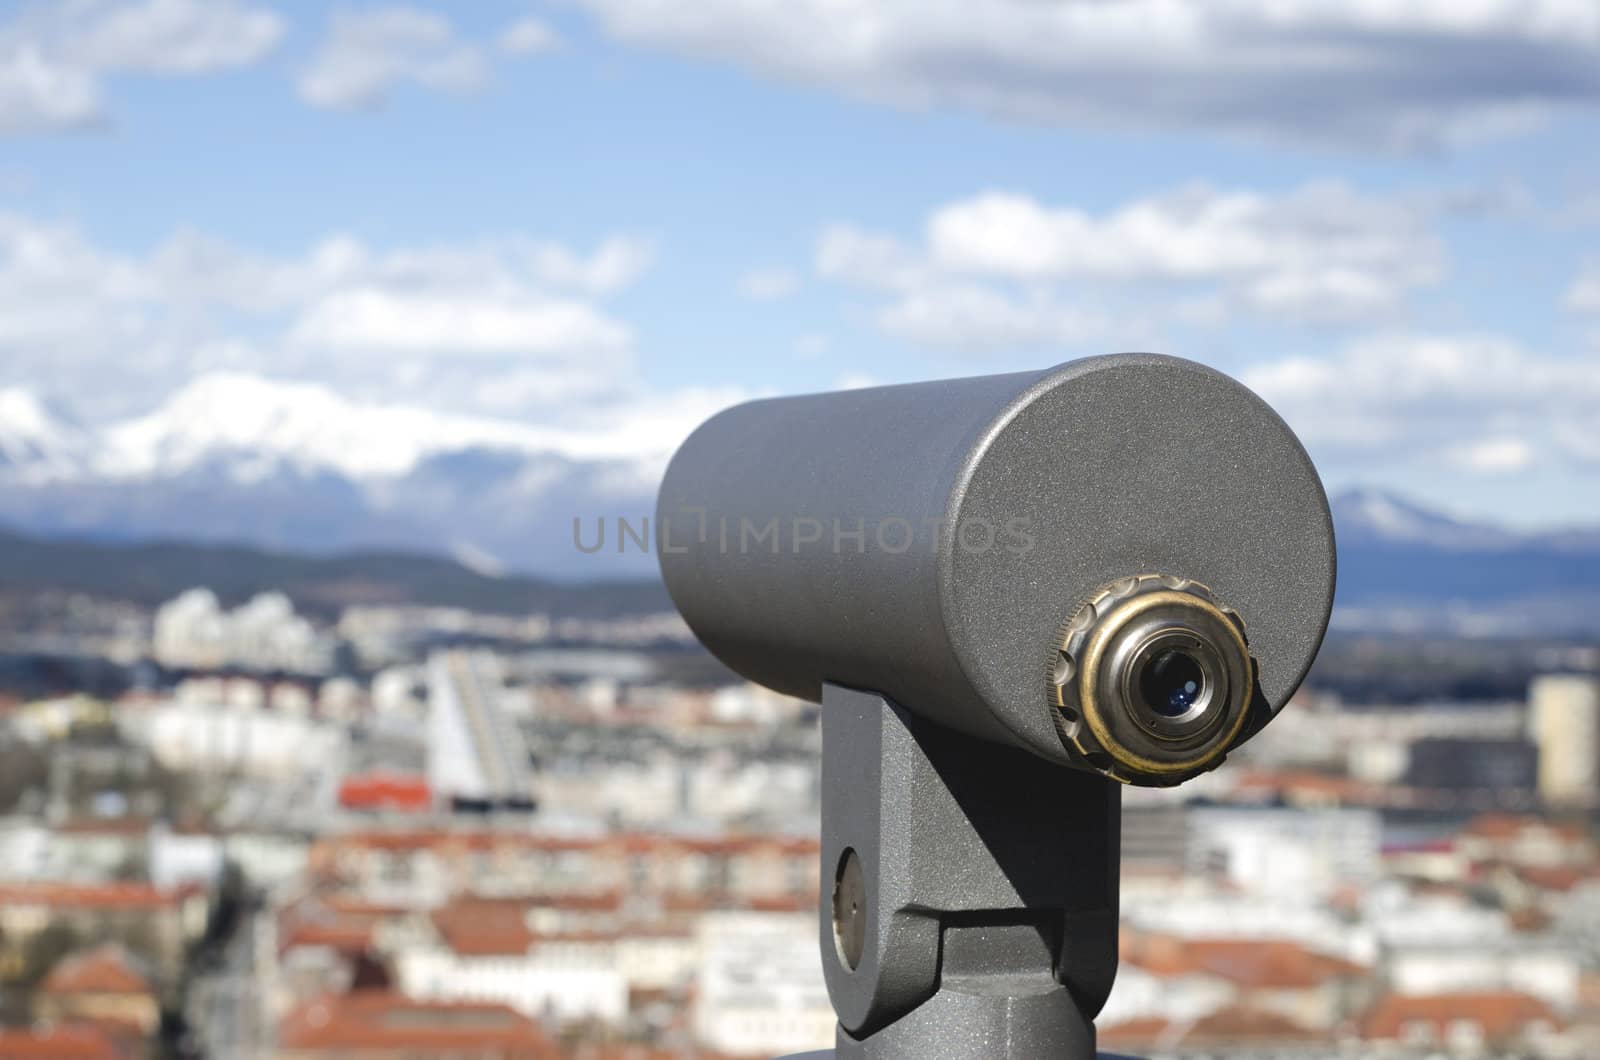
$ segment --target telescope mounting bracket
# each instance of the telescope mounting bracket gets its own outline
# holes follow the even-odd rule
[[[1091,1060],[1096,1056],[1093,1018],[1108,995],[1116,969],[1120,791],[1114,781],[1046,761],[1028,751],[985,741],[933,724],[874,693],[824,684],[820,940],[825,979],[838,1019],[835,1050],[797,1055],[790,1060]]]

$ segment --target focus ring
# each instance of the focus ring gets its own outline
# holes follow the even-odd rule
[[[1153,786],[1173,785],[1220,764],[1243,726],[1255,685],[1254,665],[1244,637],[1242,620],[1201,583],[1168,575],[1151,574],[1121,580],[1096,591],[1064,624],[1048,669],[1048,698],[1053,722],[1066,748],[1087,767],[1122,782]],[[1150,697],[1152,686],[1164,695]]]

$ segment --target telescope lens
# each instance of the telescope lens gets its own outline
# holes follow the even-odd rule
[[[1148,661],[1139,680],[1140,693],[1146,705],[1156,713],[1169,718],[1177,718],[1186,714],[1200,697],[1204,689],[1205,675],[1198,661],[1184,651],[1166,649]]]
[[[1175,783],[1220,761],[1243,725],[1252,690],[1252,662],[1238,615],[1222,607],[1204,584],[1163,575],[1145,575],[1113,583],[1083,604],[1067,622],[1050,669],[1055,725],[1069,747],[1085,757],[1091,767],[1123,781],[1148,784]],[[1103,768],[1091,755],[1113,764]]]

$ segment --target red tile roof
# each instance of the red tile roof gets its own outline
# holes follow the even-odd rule
[[[423,850],[460,850],[479,851],[509,848],[555,852],[583,851],[657,855],[698,854],[725,856],[740,854],[765,853],[799,857],[815,857],[820,848],[816,837],[769,834],[744,834],[709,836],[683,836],[637,833],[610,835],[572,835],[486,830],[417,829],[369,829],[322,837],[313,848],[321,855],[354,848],[399,852]]]
[[[812,912],[817,908],[818,902],[815,893],[801,894],[764,895],[752,896],[739,903],[741,908],[753,911],[766,912]]]
[[[1305,770],[1272,770],[1259,768],[1244,772],[1235,780],[1235,789],[1242,794],[1253,795],[1282,796],[1286,798],[1359,805],[1385,805],[1401,801],[1405,793],[1400,789],[1390,786],[1377,785],[1346,777]]]
[[[349,958],[372,950],[378,928],[388,922],[408,915],[409,911],[403,908],[317,894],[306,894],[287,904],[279,911],[277,923],[278,947],[280,955],[298,947],[327,947]]]
[[[1320,1041],[1326,1037],[1325,1032],[1314,1030],[1276,1013],[1246,1006],[1234,1006],[1221,1009],[1192,1022],[1169,1021],[1158,1018],[1141,1018],[1100,1028],[1096,1035],[1102,1045],[1125,1048],[1149,1047],[1158,1043],[1164,1047],[1182,1045],[1187,1047],[1245,1045],[1261,1046],[1282,1043],[1300,1043]]]
[[[550,836],[519,832],[449,830],[445,829],[396,829],[356,831],[325,836],[313,844],[313,853],[325,856],[342,850],[361,849],[398,853],[427,850],[442,851],[460,850],[481,851],[510,848],[553,850],[588,850],[596,848],[603,840],[593,837]]]
[[[1170,1022],[1160,1017],[1139,1017],[1096,1027],[1098,1045],[1128,1048],[1144,1047],[1160,1041]]]
[[[619,912],[624,904],[624,896],[620,891],[610,890],[606,891],[565,893],[530,896],[525,900],[527,907],[553,909],[569,912]]]
[[[764,853],[786,856],[811,857],[819,852],[819,840],[814,837],[758,833],[705,836],[665,835],[650,833],[627,833],[614,838],[627,853],[654,854],[700,854],[718,856]]]
[[[741,911],[815,913],[817,906],[817,892],[752,895],[721,890],[711,891],[691,891],[675,890],[657,896],[662,910],[669,913],[692,914],[720,911]]]
[[[0,1056],[10,1060],[130,1060],[129,1056],[109,1035],[95,1028],[74,1026],[60,1026],[52,1028],[36,1030],[0,1027]]]
[[[307,921],[280,929],[278,951],[281,956],[294,949],[305,947],[330,949],[346,956],[357,956],[370,950],[374,940],[374,929],[370,926],[345,923]]]
[[[1245,1006],[1223,1008],[1199,1020],[1185,1037],[1187,1042],[1263,1042],[1318,1041],[1324,1038],[1324,1034],[1279,1014]]]
[[[50,883],[23,883],[0,885],[0,906],[40,905],[55,908],[155,910],[175,907],[184,901],[202,894],[202,889],[196,886],[162,889],[144,883],[120,882],[97,884]]]
[[[1580,841],[1588,837],[1589,833],[1582,826],[1538,816],[1497,813],[1482,815],[1472,820],[1463,830],[1464,835],[1485,839],[1509,841],[1517,839],[1530,832],[1547,831],[1566,841]]]
[[[91,950],[66,956],[57,962],[38,987],[41,992],[57,995],[82,994],[152,994],[149,980],[135,966],[127,951],[118,943],[107,943]]]
[[[338,798],[341,805],[347,808],[361,810],[396,810],[408,812],[423,812],[431,807],[433,799],[431,790],[424,777],[378,771],[347,777],[341,785]]]
[[[1123,938],[1121,961],[1159,976],[1211,975],[1250,989],[1311,989],[1332,980],[1365,977],[1369,972],[1364,966],[1308,949],[1296,942],[1273,939],[1185,939],[1155,935],[1128,935]]]
[[[1548,931],[1554,922],[1554,918],[1549,914],[1535,907],[1525,907],[1512,910],[1509,915],[1509,923],[1513,930],[1522,933],[1542,933]]]
[[[431,917],[434,926],[444,944],[460,956],[508,956],[526,954],[536,939],[527,922],[527,905],[520,903],[468,899],[455,902],[434,911]]]
[[[431,920],[443,943],[458,955],[469,957],[523,955],[541,943],[616,943],[621,936],[620,925],[611,922],[606,929],[591,927],[553,931],[536,931],[529,925],[529,914],[534,910],[551,904],[544,900],[490,898],[463,896],[432,912]],[[614,906],[604,905],[601,910],[610,911]],[[652,931],[643,933],[657,936],[661,933]]]
[[[1496,1043],[1516,1039],[1530,1024],[1541,1023],[1559,1029],[1561,1023],[1549,1006],[1539,999],[1519,993],[1501,991],[1408,996],[1395,994],[1383,996],[1361,1020],[1362,1036],[1369,1040],[1398,1040],[1404,1038],[1408,1029],[1418,1024],[1429,1026],[1436,1037],[1443,1039],[1452,1023],[1465,1022],[1478,1024],[1487,1042]]]
[[[390,993],[370,992],[339,996],[331,995],[297,1006],[280,1025],[280,1045],[284,1050],[312,1052],[352,1048],[365,1058],[389,1053],[431,1055],[450,1050],[473,1050],[473,1055],[500,1060],[559,1060],[561,1050],[530,1020],[505,1005],[419,1002]]]
[[[408,914],[410,911],[407,907],[390,903],[381,903],[339,894],[325,895],[319,894],[307,900],[312,900],[334,913],[344,917],[375,924],[384,920]]]
[[[1522,866],[1512,870],[1523,882],[1536,889],[1566,893],[1586,882],[1600,880],[1600,863],[1581,866]]]

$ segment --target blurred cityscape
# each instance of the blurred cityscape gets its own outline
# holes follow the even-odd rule
[[[376,582],[301,605],[277,590],[223,595],[201,585],[147,604],[74,591],[0,589],[0,1057],[547,1058],[767,1057],[831,1044],[834,1020],[822,982],[817,939],[818,708],[739,682],[703,653],[659,595],[598,588],[606,608],[569,587],[547,611],[327,600],[384,596]],[[1223,768],[1177,790],[1125,792],[1122,968],[1100,1023],[1103,1047],[1152,1057],[1600,1056],[1600,856],[1592,821],[1600,794],[1600,646],[1581,637],[1501,640],[1336,632],[1306,687],[1281,718]]]
[[[1600,88],[1600,0],[785,0],[0,0],[0,1060],[765,1060],[834,1044],[817,917],[843,861],[820,865],[820,709],[740,681],[694,641],[661,586],[650,523],[672,452],[707,417],[751,399],[1026,370],[1131,348],[1182,356],[1238,379],[1282,416],[1329,489],[1339,576],[1327,643],[1293,703],[1218,769],[1172,790],[1122,790],[1120,971],[1097,1025],[1105,1053],[1160,1060],[1595,1060],[1600,1057]],[[1122,473],[1176,467],[1139,444],[1174,421],[1210,431],[1233,482],[1261,484],[1264,455],[1202,386],[1147,419],[1094,410]],[[1235,528],[1242,516],[1192,479],[1170,505],[1115,503],[1118,554],[1160,562],[1164,551],[1134,518]],[[1062,480],[1111,482],[1074,465],[1089,450],[1063,420]],[[872,422],[915,438],[936,404]],[[1098,494],[1051,495],[1077,516]]]

